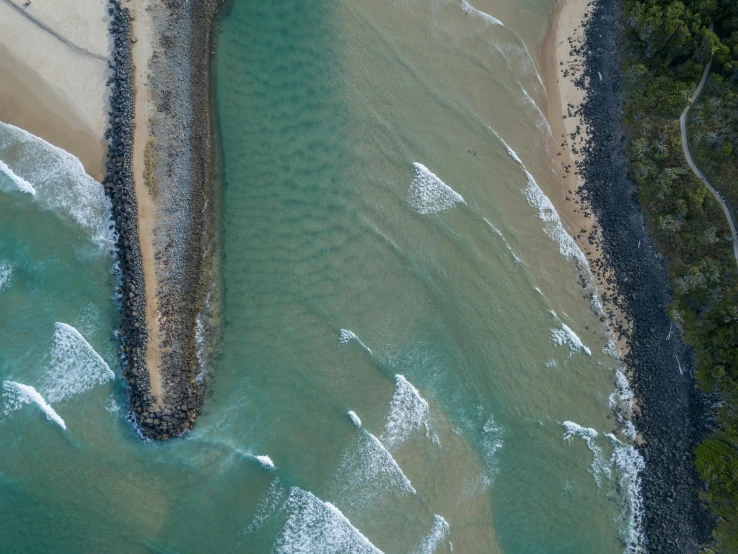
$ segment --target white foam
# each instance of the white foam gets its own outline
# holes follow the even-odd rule
[[[611,476],[611,471],[604,459],[602,449],[595,443],[598,433],[595,429],[583,427],[576,423],[571,421],[565,421],[563,425],[565,429],[564,439],[571,443],[574,437],[578,437],[584,440],[593,455],[593,461],[591,467],[591,472],[598,487],[601,485],[601,475],[603,474],[610,478]]]
[[[623,525],[623,534],[622,538],[626,546],[625,552],[629,554],[645,554],[645,538],[643,530],[643,521],[644,507],[641,492],[641,480],[640,473],[645,469],[645,461],[638,451],[630,445],[615,446],[611,459],[611,462],[616,471],[621,497],[621,506],[620,515]]]
[[[490,485],[497,474],[497,452],[503,447],[504,443],[502,438],[503,434],[503,428],[496,424],[494,418],[490,416],[485,423],[483,427],[483,431],[481,441],[481,447],[486,473],[486,479]]]
[[[445,536],[449,531],[449,525],[444,518],[439,515],[434,515],[432,527],[430,533],[422,539],[414,549],[412,554],[433,554],[443,541]]]
[[[124,412],[121,407],[116,400],[114,395],[112,393],[108,398],[105,403],[105,408],[108,413],[117,417],[124,417]]]
[[[591,350],[583,344],[580,338],[566,325],[562,323],[561,329],[551,329],[552,340],[559,345],[565,345],[569,347],[572,353],[582,351],[591,356]]]
[[[19,408],[24,404],[36,404],[44,413],[49,421],[53,421],[66,430],[66,425],[64,421],[34,387],[11,381],[3,381],[3,394],[6,405],[6,414]]]
[[[603,353],[615,359],[619,359],[619,355],[616,344],[611,338],[602,350]]]
[[[593,312],[598,315],[602,315],[602,305],[597,295],[593,291],[590,295],[590,306]]]
[[[458,203],[464,203],[463,197],[446,184],[423,165],[419,163],[413,163],[413,171],[415,176],[410,185],[407,200],[409,206],[420,214],[424,215],[441,212],[452,208]]]
[[[506,142],[492,127],[488,126],[488,128],[505,147],[508,154],[512,159],[522,166],[523,166],[523,163],[516,153]]]
[[[286,488],[282,486],[279,478],[275,478],[270,484],[267,491],[258,504],[254,518],[244,530],[244,534],[250,534],[259,530],[266,520],[274,514],[279,508],[286,498],[287,494]]]
[[[67,152],[17,127],[0,122],[0,156],[12,149],[13,158],[12,163],[14,174],[28,183],[32,183],[36,193],[36,200],[44,207],[67,215],[88,232],[95,242],[101,245],[111,245],[114,240],[114,232],[109,228],[112,207],[110,201],[105,194],[102,185],[87,175],[79,159]]]
[[[351,420],[356,427],[359,428],[361,427],[361,420],[355,412],[349,410],[348,415]]]
[[[533,107],[536,111],[538,115],[536,126],[542,133],[546,133],[552,136],[552,132],[548,121],[541,109],[538,106],[522,85],[520,85],[523,96],[524,101]]]
[[[371,354],[372,354],[372,350],[359,339],[357,335],[348,329],[340,329],[339,336],[339,344],[342,345],[346,344],[353,340],[357,341],[361,346]]]
[[[4,173],[16,186],[19,191],[30,194],[34,196],[36,195],[36,191],[32,184],[27,181],[13,172],[1,159],[0,162],[0,172]]]
[[[545,195],[529,172],[525,170],[527,181],[527,185],[523,192],[530,205],[538,210],[539,217],[544,223],[544,229],[547,235],[559,244],[560,253],[568,259],[575,259],[588,267],[586,258],[570,235],[567,234],[563,227],[559,216],[549,198]]]
[[[637,436],[637,431],[632,421],[628,420],[624,420],[622,429],[621,430],[624,436],[631,440],[635,440]]]
[[[461,8],[466,14],[481,18],[482,20],[491,25],[500,26],[504,26],[502,22],[496,18],[473,7],[464,0],[460,0]]]
[[[429,405],[420,395],[417,389],[399,373],[395,378],[395,391],[391,401],[384,432],[381,436],[381,440],[389,450],[393,450],[404,442],[415,432],[425,426],[427,436],[429,432]]]
[[[58,402],[85,392],[114,378],[114,374],[107,364],[77,330],[73,327],[64,323],[56,322],[55,327],[51,355],[51,363],[42,389],[50,402]]]
[[[633,402],[634,397],[630,385],[626,376],[619,368],[616,372],[616,390],[610,394],[608,403],[609,407],[617,413],[621,419],[624,417],[628,417],[632,414]]]
[[[0,292],[1,292],[10,285],[12,277],[13,269],[12,264],[5,262],[0,262]]]
[[[270,469],[274,469],[276,467],[275,466],[271,458],[267,455],[257,455],[253,457],[261,463],[263,467]]]
[[[379,550],[347,519],[339,509],[327,502],[322,501],[311,493],[293,486],[284,507],[288,515],[287,520],[273,548],[274,554],[382,554]]]
[[[365,512],[383,504],[390,498],[394,500],[417,492],[390,453],[376,437],[360,427],[356,439],[346,449],[342,455],[331,486],[330,497],[341,499],[343,507],[353,514]]]

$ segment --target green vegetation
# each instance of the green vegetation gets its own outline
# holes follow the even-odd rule
[[[734,0],[624,0],[623,24],[625,29],[624,86],[631,175],[635,179],[650,231],[666,257],[675,299],[671,308],[671,316],[682,325],[687,340],[695,349],[699,368],[698,381],[706,391],[718,394],[720,429],[696,449],[697,469],[707,485],[702,497],[720,517],[713,547],[716,552],[738,552],[738,273],[733,255],[728,224],[717,200],[688,168],[681,148],[678,118],[696,87],[706,64],[712,59],[711,74],[703,94],[691,112],[688,124],[690,145],[697,164],[732,207],[738,206],[738,2]]]

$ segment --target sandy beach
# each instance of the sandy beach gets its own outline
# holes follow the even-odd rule
[[[109,46],[108,23],[105,0],[36,0],[24,7],[22,0],[0,0],[0,120],[20,127],[77,156],[82,162],[88,174],[99,181],[103,176],[105,148],[103,136],[107,123],[106,77]]]
[[[592,214],[587,210],[578,191],[584,184],[584,179],[578,169],[584,158],[583,150],[589,137],[587,126],[581,115],[580,108],[586,97],[586,79],[583,75],[583,59],[571,51],[584,43],[584,22],[591,12],[590,0],[564,0],[558,6],[552,18],[548,33],[541,50],[540,62],[542,77],[547,90],[546,115],[551,127],[552,134],[551,155],[556,162],[558,173],[558,185],[551,197],[564,223],[586,257],[596,282],[598,296],[602,302],[609,326],[618,336],[617,329],[630,327],[625,317],[606,297],[617,294],[608,281],[612,281],[612,271],[604,262],[600,245],[602,239],[600,228]],[[627,352],[627,340],[621,336],[616,345],[621,356]],[[580,79],[585,79],[583,87]]]

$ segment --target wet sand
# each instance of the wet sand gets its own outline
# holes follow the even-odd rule
[[[104,0],[57,0],[53,2],[37,0],[24,9],[20,0],[0,0],[0,120],[18,126],[71,153],[80,159],[88,174],[99,181],[104,173],[105,147],[103,136],[107,124],[106,77],[109,41]]]

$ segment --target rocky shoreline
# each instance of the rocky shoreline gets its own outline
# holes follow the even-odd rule
[[[132,35],[132,14],[116,0],[109,4],[110,30],[114,44],[111,61],[109,128],[105,136],[110,140],[104,187],[113,204],[113,216],[118,237],[116,245],[120,274],[120,347],[129,405],[129,419],[143,438],[165,440],[191,430],[204,402],[205,390],[203,346],[216,332],[209,313],[217,309],[219,294],[219,232],[220,196],[213,110],[211,57],[213,52],[214,28],[222,1],[184,3],[174,0],[147,7],[157,28],[148,82],[156,103],[156,113],[149,121],[153,141],[147,162],[147,180],[156,179],[159,201],[155,242],[159,331],[163,390],[161,400],[152,395],[146,363],[147,342],[145,285],[138,230],[137,209],[133,172],[134,102],[134,76],[131,47],[137,40]]]
[[[613,292],[606,297],[624,316],[631,329],[621,327],[616,330],[628,338],[629,351],[625,359],[638,407],[633,420],[644,442],[639,448],[647,463],[641,476],[644,505],[643,528],[648,552],[675,554],[697,552],[710,542],[714,519],[697,498],[700,482],[694,464],[694,448],[711,430],[712,420],[709,400],[697,388],[693,355],[667,314],[670,299],[666,267],[658,250],[647,234],[634,183],[629,179],[625,132],[622,120],[623,108],[619,54],[622,50],[619,0],[595,0],[591,16],[585,23],[585,39],[583,47],[572,45],[572,54],[584,59],[584,70],[576,85],[587,88],[587,96],[580,113],[589,130],[584,159],[578,168],[586,182],[578,192],[587,209],[593,213],[600,227],[600,235],[591,234],[589,243],[599,245],[605,263],[592,269],[601,276],[608,268],[613,276],[605,279]]]

